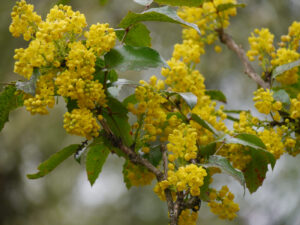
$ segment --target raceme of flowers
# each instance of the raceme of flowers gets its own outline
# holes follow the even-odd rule
[[[15,56],[16,61],[14,71],[27,79],[31,79],[34,69],[38,68],[40,73],[37,79],[36,92],[34,96],[26,93],[24,104],[27,110],[33,114],[48,114],[48,108],[52,108],[55,103],[54,97],[57,95],[65,98],[69,101],[76,100],[79,107],[65,114],[64,127],[68,133],[85,137],[90,139],[99,135],[100,126],[97,121],[96,115],[92,112],[98,107],[106,107],[106,95],[102,84],[94,77],[96,59],[114,47],[116,36],[114,30],[107,24],[99,24],[92,25],[88,31],[83,31],[87,26],[85,16],[78,11],[73,11],[70,6],[56,5],[51,9],[46,18],[46,20],[42,20],[34,11],[33,5],[27,4],[24,0],[20,0],[13,9],[12,15],[12,22],[10,28],[10,32],[16,37],[23,35],[25,40],[30,41],[28,47],[17,49]],[[82,41],[82,37],[86,37],[86,42]]]

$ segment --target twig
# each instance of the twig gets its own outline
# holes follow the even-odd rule
[[[243,64],[245,72],[250,78],[254,80],[257,84],[265,89],[266,89],[270,88],[270,84],[264,81],[255,71],[247,57],[243,48],[236,43],[232,38],[231,36],[224,32],[225,31],[221,28],[216,30],[218,32],[220,41],[224,44],[228,46],[227,47],[237,54],[237,55]]]
[[[163,180],[164,175],[163,174],[162,172],[150,163],[147,159],[143,158],[139,155],[132,149],[124,144],[121,139],[114,135],[112,131],[111,131],[109,127],[104,120],[101,120],[100,122],[103,128],[107,134],[110,140],[115,147],[117,147],[123,151],[128,157],[131,162],[135,164],[139,164],[145,166],[150,172],[154,173],[157,178],[158,181]]]

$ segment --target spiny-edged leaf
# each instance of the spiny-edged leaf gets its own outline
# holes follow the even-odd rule
[[[176,23],[188,26],[193,28],[200,34],[201,34],[199,29],[197,25],[192,23],[189,23],[180,18],[177,14],[177,13],[176,9],[174,9],[168,6],[163,6],[165,7],[153,8],[152,8],[141,13],[136,13],[129,11],[127,15],[124,17],[119,25],[119,27],[125,28],[125,29],[129,27],[134,24],[144,21],[154,21],[167,22]]]
[[[121,138],[125,145],[130,146],[132,145],[133,141],[131,134],[130,135],[131,128],[130,124],[128,122],[128,117],[127,115],[128,111],[124,105],[116,99],[112,97],[107,97],[108,103],[107,101],[108,109],[109,110],[104,110],[103,113],[103,117],[104,117],[113,133],[118,137]]]
[[[158,166],[162,159],[162,153],[160,147],[161,146],[156,146],[154,147],[150,148],[150,152],[144,155],[144,158],[148,159],[149,162],[156,167]]]
[[[275,78],[285,72],[295,67],[296,67],[300,66],[300,60],[299,60],[286,64],[282,65],[275,68],[272,73],[272,78]]]
[[[23,96],[21,93],[17,95],[15,94],[16,90],[16,87],[12,85],[10,85],[6,87],[3,92],[0,93],[0,131],[3,129],[4,125],[8,120],[9,122],[9,112],[23,105]]]
[[[36,90],[36,83],[40,74],[38,69],[34,69],[33,73],[29,81],[23,81],[25,82],[17,81],[16,83],[16,87],[17,89],[22,91],[33,96],[35,96]]]
[[[66,97],[68,98],[65,98],[65,100],[67,104],[67,108],[68,112],[72,112],[72,110],[78,108],[78,105],[77,100],[73,99],[70,98],[70,97]]]
[[[126,160],[123,166],[123,170],[122,171],[123,175],[123,179],[125,184],[128,190],[129,189],[132,187],[131,181],[128,179],[128,166],[129,162],[130,161]]]
[[[209,97],[213,100],[216,100],[222,102],[227,103],[227,100],[225,95],[219,90],[206,90],[205,93],[206,95],[211,96]]]
[[[208,202],[210,201],[209,196],[209,186],[211,182],[211,176],[209,172],[210,168],[206,168],[207,174],[207,176],[205,176],[203,182],[204,182],[202,186],[200,188],[200,196],[201,200]]]
[[[99,4],[102,6],[106,5],[108,2],[108,0],[99,0]]]
[[[135,87],[140,85],[139,82],[134,81],[126,79],[120,78],[122,79],[119,79],[116,81],[112,83],[112,86],[127,85]]]
[[[192,93],[188,92],[182,93],[184,92],[177,92],[179,96],[181,96],[185,102],[186,102],[190,109],[193,109],[197,104],[197,96]]]
[[[229,3],[224,3],[226,4],[221,4],[216,7],[218,8],[216,8],[218,12],[221,12],[232,8],[236,8],[239,7],[243,8],[247,5],[243,4],[239,4]]]
[[[110,152],[106,145],[103,143],[99,143],[95,144],[92,144],[92,145],[87,148],[89,148],[86,159],[86,170],[88,178],[89,181],[91,185],[93,185],[102,170],[102,168]]]
[[[246,181],[246,185],[251,194],[252,193],[255,192],[262,184],[266,176],[266,173],[268,169],[268,164],[272,164],[271,165],[273,168],[275,164],[275,157],[270,152],[264,151],[260,149],[250,148],[249,152],[251,156],[251,160],[243,171],[244,176]]]
[[[208,159],[204,166],[217,167],[221,169],[222,171],[223,172],[231,176],[235,179],[244,187],[245,187],[245,179],[243,173],[235,169],[229,162],[227,158],[217,155],[210,155]]]
[[[213,133],[213,134],[217,135],[218,133],[218,131],[209,123],[201,118],[199,115],[195,114],[190,114],[189,117],[190,115],[190,119],[196,122],[206,129]]]
[[[285,90],[281,89],[273,92],[273,96],[274,100],[282,102],[285,105],[290,105],[290,98],[288,94]]]
[[[160,67],[166,64],[157,51],[148,47],[135,47],[127,45],[125,46],[118,46],[109,52],[105,56],[105,63],[107,67],[113,69],[121,71],[134,70],[141,70],[151,68],[155,68]]]
[[[160,4],[163,4],[175,6],[194,6],[199,7],[206,1],[204,0],[153,0],[156,2]]]
[[[123,104],[126,108],[127,107],[129,103],[135,104],[134,105],[138,103],[138,99],[137,101],[135,94],[131,94],[133,95],[130,95],[123,100]]]
[[[58,5],[63,4],[61,5],[66,5],[70,4],[71,0],[59,0],[59,2],[58,0],[56,4]]]
[[[30,179],[37,179],[43,177],[49,173],[53,170],[60,164],[65,160],[76,152],[80,146],[79,144],[73,144],[52,155],[49,159],[40,164],[37,169],[39,170],[37,173],[33,174],[29,174],[26,176]]]
[[[135,0],[133,1],[141,5],[148,6],[152,4],[153,0]]]
[[[207,158],[212,155],[216,152],[216,142],[211,142],[213,143],[208,143],[210,144],[200,146],[200,150],[199,152],[200,156]]]
[[[138,24],[135,24],[131,27],[130,28],[127,34],[125,34],[125,30],[116,31],[117,36],[119,40],[124,42],[126,45],[142,47],[150,47],[151,45],[151,41],[150,32],[145,25],[141,23],[136,23]]]

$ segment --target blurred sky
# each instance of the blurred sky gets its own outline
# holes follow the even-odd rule
[[[126,189],[121,176],[123,160],[113,156],[109,158],[99,178],[93,188],[89,185],[84,169],[84,165],[80,165],[71,158],[45,178],[38,180],[28,180],[25,175],[34,172],[39,163],[58,150],[72,143],[78,143],[82,139],[67,135],[62,127],[62,119],[65,111],[63,101],[59,99],[59,104],[51,110],[49,116],[32,116],[22,108],[13,112],[10,117],[10,121],[0,134],[0,224],[7,225],[103,225],[144,225],[167,224],[167,214],[166,207],[152,191],[152,187]],[[263,186],[251,196],[247,191],[244,197],[242,187],[235,181],[228,177],[215,175],[214,184],[217,188],[226,183],[236,195],[236,200],[240,205],[239,217],[233,221],[221,221],[211,214],[204,203],[200,211],[199,224],[203,225],[210,224],[219,225],[223,224],[256,225],[300,225],[300,219],[298,209],[300,205],[300,174],[297,168],[299,157],[284,156],[277,164],[273,172],[269,172]],[[220,88],[226,95],[228,100],[227,109],[253,109],[252,94],[256,86],[244,73],[240,63],[234,54],[223,47],[223,53],[218,55],[212,51],[213,47],[207,47],[207,55],[202,57],[199,69],[206,79],[206,86],[211,89]],[[300,21],[300,0],[247,0],[247,7],[238,10],[238,16],[232,19],[232,24],[228,31],[239,43],[248,48],[247,38],[255,28],[269,27],[279,41],[280,35],[287,33],[288,27],[294,20]],[[116,27],[129,10],[139,12],[144,9],[131,0],[108,0],[107,5],[101,6],[98,0],[71,0],[70,4],[76,9],[85,14],[89,25],[97,22],[104,23],[108,22],[112,27]],[[15,1],[2,1],[0,8],[0,47],[2,55],[0,59],[0,82],[14,81],[21,78],[13,73],[13,57],[15,48],[26,47],[26,42],[12,37],[7,30],[10,23],[10,13]],[[176,24],[160,23],[145,23],[151,31],[152,47],[160,52],[166,60],[171,56],[174,43],[181,41],[180,26]],[[159,75],[159,68],[146,71],[121,73],[120,77],[134,80],[147,79],[154,74]],[[27,2],[34,4],[38,12],[45,17],[47,11],[57,2],[53,0],[31,0]],[[122,89],[121,94],[130,93],[130,89]]]

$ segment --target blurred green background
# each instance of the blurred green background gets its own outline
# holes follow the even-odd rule
[[[152,191],[152,187],[134,188],[127,191],[121,175],[123,160],[113,156],[109,158],[99,178],[93,187],[89,185],[85,172],[84,165],[80,165],[71,158],[64,163],[48,176],[39,180],[28,180],[25,174],[34,172],[39,163],[55,152],[72,143],[78,143],[82,139],[72,136],[67,136],[62,126],[64,110],[64,104],[61,99],[58,105],[50,111],[50,116],[32,116],[22,108],[11,113],[9,122],[0,134],[0,225],[120,225],[162,225],[167,224],[167,212],[165,203],[161,202]],[[226,183],[236,195],[236,200],[240,205],[239,217],[233,221],[223,221],[211,214],[205,204],[201,207],[198,224],[231,225],[299,225],[300,189],[299,157],[283,156],[276,166],[274,172],[269,172],[263,186],[251,196],[247,191],[244,197],[242,187],[235,181],[227,177],[216,175],[213,183],[217,188]],[[243,74],[243,70],[236,56],[224,46],[222,54],[215,54],[212,47],[208,47],[206,55],[201,58],[200,72],[206,77],[206,84],[209,89],[219,88],[226,94],[229,101],[226,108],[237,109],[253,109],[252,98],[252,93],[256,86],[248,77]],[[299,21],[300,0],[247,0],[248,7],[238,10],[238,16],[232,19],[232,24],[228,31],[239,43],[248,48],[247,38],[254,28],[268,27],[276,36],[278,42],[280,35],[287,33],[288,27],[295,19]],[[108,22],[113,27],[117,27],[118,23],[126,14],[128,10],[139,12],[143,10],[142,6],[138,5],[131,0],[108,0],[106,5],[102,6],[99,0],[70,0],[70,5],[85,14],[89,25],[98,22],[104,23]],[[26,47],[26,42],[12,37],[8,31],[10,21],[10,13],[15,1],[1,1],[0,10],[0,47],[1,51],[0,68],[0,82],[9,82],[21,78],[13,72],[13,57],[15,48]],[[174,43],[179,42],[181,37],[179,25],[163,23],[146,23],[151,32],[152,40],[152,47],[160,52],[166,60],[171,56]],[[48,10],[58,1],[52,0],[28,0],[44,18]],[[154,74],[159,75],[159,68],[138,73],[134,72],[121,73],[120,77],[136,80],[147,79]],[[123,89],[119,92],[123,95],[133,90]]]

